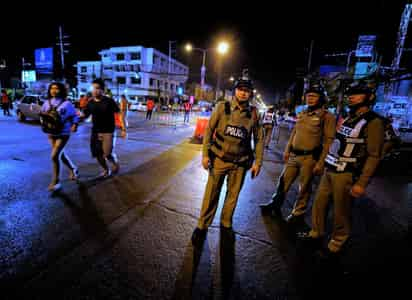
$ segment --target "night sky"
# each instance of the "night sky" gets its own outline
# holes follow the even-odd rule
[[[29,6],[10,8],[11,13],[3,11],[0,19],[2,41],[0,48],[0,58],[5,58],[11,71],[19,71],[21,56],[32,61],[34,49],[40,47],[49,47],[56,42],[58,25],[62,24],[64,29],[70,36],[70,52],[65,59],[72,65],[79,60],[98,60],[97,52],[103,48],[115,46],[142,45],[146,47],[153,47],[167,53],[168,40],[176,40],[178,44],[177,58],[189,65],[192,79],[199,82],[201,58],[201,53],[186,54],[182,49],[186,41],[191,41],[195,47],[212,47],[221,37],[233,44],[230,53],[224,60],[224,80],[229,84],[227,80],[232,74],[236,76],[242,67],[248,67],[258,87],[267,98],[271,98],[277,90],[282,90],[294,81],[297,68],[303,68],[306,64],[310,42],[314,40],[313,66],[338,61],[325,59],[324,54],[334,52],[344,52],[355,48],[359,34],[378,34],[378,50],[383,56],[383,65],[390,65],[394,53],[396,37],[401,15],[406,1],[381,1],[316,1],[304,1],[271,1],[271,5],[259,1],[239,2],[204,2],[196,1],[186,4],[163,4],[159,2],[135,2],[136,8],[131,8],[127,2],[117,1],[113,3],[113,8],[101,3],[82,5],[67,1],[48,8],[50,12],[46,12],[45,5],[38,4]],[[212,53],[208,57],[207,81],[212,84],[216,83],[215,70],[216,57]],[[21,23],[19,27],[15,26],[16,22]]]

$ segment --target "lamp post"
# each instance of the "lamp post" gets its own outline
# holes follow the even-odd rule
[[[205,67],[206,61],[206,57],[207,51],[210,49],[197,48],[193,48],[191,44],[187,44],[185,48],[187,52],[195,51],[199,51],[202,52],[203,58],[202,58],[201,77],[201,81],[200,83],[202,91],[204,88],[205,83],[206,65]]]
[[[209,50],[213,49],[215,48],[210,48],[206,49],[193,47],[191,44],[186,44],[185,48],[187,52],[195,51],[199,51],[203,53],[201,72],[201,83],[200,81],[202,92],[204,89],[205,83],[206,65],[205,67],[206,61],[206,55]],[[219,43],[215,49],[219,54],[223,56],[224,55],[228,52],[229,48],[229,43],[223,41]],[[216,90],[216,97],[217,97],[220,86],[221,71],[219,65],[218,78]]]

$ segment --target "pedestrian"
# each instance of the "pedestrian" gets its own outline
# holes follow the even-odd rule
[[[189,101],[186,101],[184,104],[184,123],[189,123],[189,119],[191,107],[191,105]]]
[[[272,137],[273,128],[275,124],[275,116],[274,112],[273,107],[270,107],[264,114],[262,119],[263,129],[264,127],[265,142],[264,144],[266,149],[269,149],[269,145]]]
[[[114,133],[115,129],[115,115],[113,114],[120,112],[118,105],[113,99],[106,96],[104,94],[105,85],[103,80],[99,79],[95,79],[92,83],[93,88],[92,97],[83,113],[82,119],[86,119],[91,115],[93,124],[90,144],[92,156],[96,158],[103,170],[103,171],[99,177],[104,179],[109,177],[113,174],[119,173],[119,163],[116,154],[114,153],[115,137]],[[112,165],[111,170],[107,163],[108,160]]]
[[[204,137],[202,165],[204,169],[209,170],[209,174],[198,224],[192,235],[192,243],[197,246],[202,242],[206,236],[207,231],[213,220],[218,206],[218,202],[223,183],[227,176],[227,191],[221,218],[221,231],[232,232],[232,220],[239,194],[243,185],[246,173],[250,168],[253,179],[258,176],[263,160],[263,131],[259,123],[256,108],[251,106],[249,102],[252,98],[253,90],[253,83],[245,77],[235,82],[234,86],[235,92],[234,100],[222,102],[216,105],[208,124]],[[253,136],[254,150],[251,144]]]
[[[350,236],[351,226],[350,214],[352,201],[364,195],[366,188],[380,161],[384,142],[384,124],[380,116],[371,110],[375,98],[374,91],[364,82],[360,81],[352,84],[347,90],[349,110],[349,115],[337,129],[336,136],[325,159],[326,169],[321,179],[312,209],[312,228],[309,233],[300,235],[301,239],[314,246],[321,247],[322,239],[326,236],[325,223],[327,208],[330,196],[333,200],[334,218],[332,234],[326,249],[322,252],[324,258],[337,258]]]
[[[11,103],[6,91],[7,90],[2,90],[1,95],[1,100],[3,112],[4,116],[11,116],[10,111],[10,107]]]
[[[155,105],[154,101],[150,98],[149,98],[146,105],[147,107],[146,121],[147,120],[151,120],[153,111]]]
[[[67,98],[67,91],[63,83],[54,82],[49,85],[48,92],[48,100],[45,101],[41,109],[41,117],[42,127],[45,132],[48,133],[48,139],[51,145],[51,158],[53,169],[52,176],[52,180],[48,187],[48,191],[56,191],[61,189],[60,176],[60,159],[69,170],[69,175],[71,180],[77,180],[79,176],[78,168],[73,163],[70,159],[65,150],[65,147],[69,140],[71,132],[76,132],[78,126],[79,118],[73,105]],[[53,117],[53,115],[58,117]]]
[[[88,97],[84,95],[81,95],[79,101],[79,108],[81,112],[84,111],[84,110],[87,106],[88,101]]]
[[[308,202],[311,192],[311,186],[314,175],[321,175],[324,168],[324,161],[335,134],[335,117],[324,108],[325,101],[325,93],[323,87],[318,84],[313,84],[305,91],[304,95],[308,108],[299,114],[284,152],[284,160],[286,164],[278,181],[276,192],[274,193],[270,202],[261,206],[264,213],[269,213],[281,218],[281,207],[285,199],[286,195],[294,181],[299,177],[299,192],[292,211],[286,220],[290,225],[302,225]]]
[[[126,133],[126,129],[128,126],[128,122],[127,118],[128,110],[129,103],[125,95],[121,95],[120,104],[120,111],[121,129],[121,136],[124,137],[125,137]]]

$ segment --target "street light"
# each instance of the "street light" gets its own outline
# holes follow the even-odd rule
[[[187,52],[191,52],[193,48],[191,44],[187,43],[189,44],[186,44],[185,48]]]
[[[235,80],[233,76],[231,76],[229,80],[232,82]]]
[[[229,44],[226,42],[223,41],[218,44],[217,50],[219,54],[223,55],[227,53],[229,49]]]
[[[206,61],[206,54],[208,50],[208,49],[197,48],[193,48],[193,47],[189,42],[187,45],[186,43],[185,50],[188,52],[195,51],[199,51],[203,53],[202,65],[201,70],[201,87],[202,91],[204,89],[205,81],[205,77],[206,69],[205,65]]]

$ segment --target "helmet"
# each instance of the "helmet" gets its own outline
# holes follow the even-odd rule
[[[319,83],[313,83],[304,91],[304,95],[308,94],[309,93],[315,93],[320,95],[319,101],[319,105],[324,105],[326,101],[326,92],[322,85]]]
[[[252,91],[253,91],[254,87],[253,83],[250,79],[244,78],[238,78],[240,79],[236,80],[233,86],[233,89],[240,88],[246,88]]]
[[[375,91],[364,81],[354,81],[346,88],[345,93],[348,96],[356,94],[365,94],[370,96],[370,95],[374,94]]]
[[[304,94],[306,95],[308,93],[316,93],[320,95],[321,96],[325,96],[325,89],[320,84],[316,83],[317,84],[312,84],[305,90]]]

